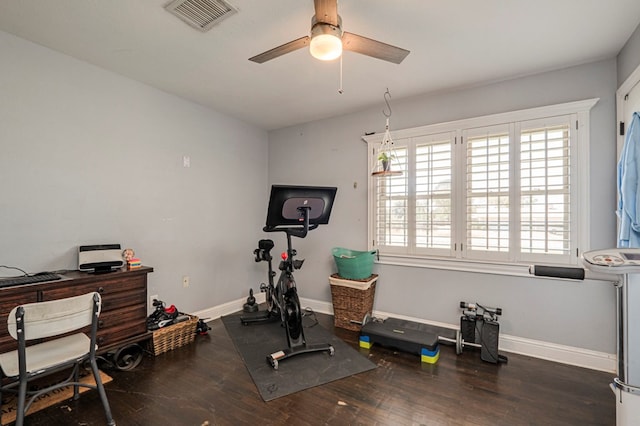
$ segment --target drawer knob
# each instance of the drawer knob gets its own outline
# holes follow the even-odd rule
[[[98,290],[99,293],[102,294],[103,294],[105,290],[104,287],[99,287]]]

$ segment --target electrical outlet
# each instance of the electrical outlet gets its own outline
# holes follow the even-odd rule
[[[188,288],[190,284],[190,281],[189,276],[183,276],[182,282],[183,286],[183,288]]]
[[[153,301],[155,300],[159,300],[159,296],[157,294],[155,295],[150,295],[149,298],[149,305],[152,306],[153,306]]]

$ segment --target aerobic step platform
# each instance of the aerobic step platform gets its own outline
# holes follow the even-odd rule
[[[421,356],[421,362],[435,364],[438,360],[440,354],[437,335],[425,330],[428,326],[414,322],[402,320],[394,318],[388,318],[383,321],[371,321],[362,326],[359,344],[362,348],[369,349],[375,343],[407,352],[417,354]]]

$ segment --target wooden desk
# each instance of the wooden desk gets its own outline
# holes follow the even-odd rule
[[[76,271],[64,274],[60,280],[10,287],[0,288],[0,353],[16,349],[16,342],[7,332],[7,316],[14,307],[21,304],[58,299],[82,294],[93,291],[100,293],[102,298],[102,307],[97,338],[100,353],[104,353],[128,344],[142,341],[151,337],[146,327],[147,309],[147,274],[154,271],[150,266],[132,270],[124,269],[102,274],[92,274]]]

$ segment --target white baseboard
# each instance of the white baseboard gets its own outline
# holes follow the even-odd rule
[[[617,368],[617,355],[612,354],[536,340],[503,334],[500,334],[499,347],[500,351],[528,356],[560,363],[606,372],[615,373]],[[240,299],[194,313],[200,318],[207,320],[215,319],[238,311],[246,301],[246,299]],[[373,316],[383,318],[391,317],[451,329],[459,329],[456,325],[438,322],[380,311],[374,311]],[[312,299],[300,298],[301,307],[310,308],[316,312],[333,315],[333,307],[332,303]],[[255,295],[258,304],[264,302],[264,293]]]
[[[237,312],[242,309],[243,304],[246,303],[246,298],[243,298],[210,308],[195,312],[193,314],[206,321],[214,320],[222,316],[231,314]],[[260,292],[259,294],[254,294],[255,299],[258,304],[265,302],[265,293]]]
[[[574,347],[508,335],[500,335],[500,343],[499,348],[504,351],[571,365],[612,373],[615,373],[617,369],[617,355]]]

